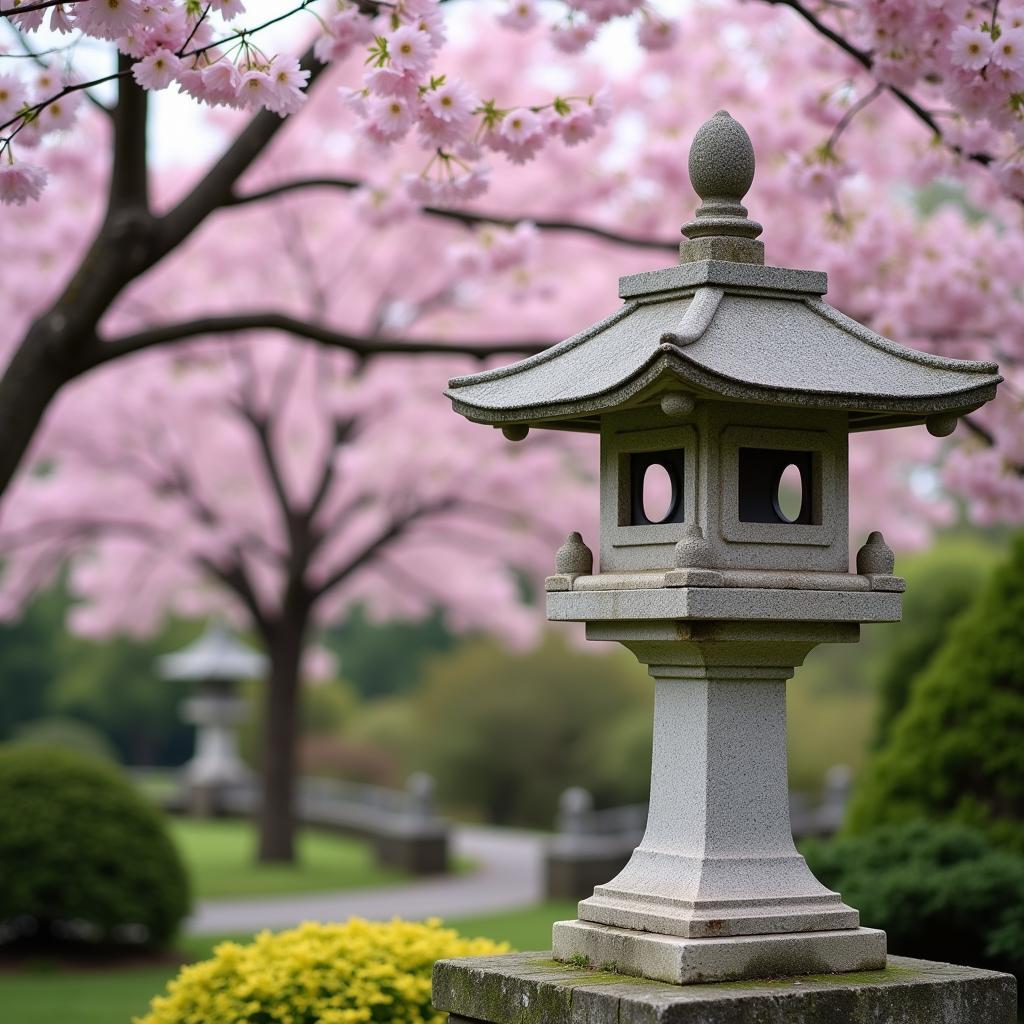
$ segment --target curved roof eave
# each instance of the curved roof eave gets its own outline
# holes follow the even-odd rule
[[[474,421],[488,424],[531,423],[599,414],[623,405],[667,375],[725,399],[784,405],[896,414],[918,419],[932,414],[976,407],[994,397],[996,386],[1002,379],[998,374],[988,374],[989,364],[943,359],[944,368],[962,369],[966,374],[986,374],[982,380],[966,381],[963,387],[924,397],[904,397],[840,391],[783,388],[766,385],[754,385],[732,376],[714,372],[698,364],[674,344],[661,344],[634,374],[608,389],[562,402],[502,407],[477,405],[459,395],[460,386],[455,384],[446,392],[456,411]],[[475,383],[483,374],[458,379],[462,387]],[[876,335],[896,356],[901,347]],[[932,361],[942,359],[912,350],[904,350]]]

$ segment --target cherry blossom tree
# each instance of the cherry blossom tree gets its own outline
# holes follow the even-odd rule
[[[41,195],[47,176],[76,161],[59,151],[84,131],[94,138],[100,129],[81,112],[95,109],[110,122],[109,198],[85,251],[11,350],[0,384],[0,491],[9,485],[51,400],[68,381],[127,350],[110,342],[101,324],[124,290],[171,254],[217,211],[239,202],[238,183],[280,132],[283,118],[297,115],[325,66],[340,68],[360,136],[380,149],[414,136],[419,142],[401,169],[406,196],[417,204],[464,204],[487,186],[489,157],[519,163],[535,155],[551,139],[572,147],[608,118],[610,108],[597,80],[588,91],[534,89],[532,97],[514,96],[516,76],[494,79],[480,66],[456,70],[448,55],[444,0],[299,0],[258,20],[241,0],[0,0],[0,18],[14,34],[0,69],[0,201],[25,204]],[[882,95],[897,102],[917,121],[918,135],[905,134],[917,180],[940,173],[965,180],[974,195],[1021,198],[1021,3],[1016,0],[860,0],[848,3],[758,0],[712,5],[713,34],[708,38],[706,3],[687,4],[679,21],[669,20],[648,0],[514,0],[494,6],[500,28],[525,33],[563,63],[590,47],[610,23],[633,23],[639,43],[653,54],[671,52],[684,39],[687,64],[724,44],[726,52],[743,50],[741,39],[721,34],[754,12],[789,7],[828,47],[817,47],[789,21],[753,15],[789,40],[782,58],[791,67],[793,50],[813,52],[834,78],[813,78],[817,94],[789,77],[824,132],[798,157],[811,184],[827,190],[856,164],[840,154],[839,136]],[[173,87],[204,105],[253,113],[224,152],[187,191],[173,193],[162,208],[152,205],[147,158],[147,94]],[[487,65],[499,66],[515,48],[497,40],[489,17],[474,27],[493,44]],[[92,44],[106,41],[118,55],[114,70],[98,62]],[[280,320],[276,326],[325,340],[325,331]],[[274,35],[291,24],[308,26],[313,35]],[[114,104],[97,92],[105,87],[117,89]],[[1002,457],[990,452],[986,461],[998,468]],[[758,74],[755,64],[730,74]]]
[[[726,105],[751,131],[760,165],[748,206],[764,224],[770,262],[828,270],[830,302],[894,339],[948,355],[996,356],[1006,370],[1001,399],[967,418],[952,440],[931,439],[921,428],[883,439],[855,437],[851,452],[854,536],[879,524],[897,547],[921,542],[962,495],[978,520],[1020,520],[1024,499],[1019,363],[1023,301],[1013,271],[1024,257],[1020,204],[995,168],[1009,153],[976,160],[958,133],[988,130],[965,111],[940,131],[923,122],[909,89],[935,90],[938,70],[899,85],[888,82],[881,50],[861,50],[865,22],[827,4],[819,14],[798,3],[693,4],[676,27],[643,5],[619,4],[617,18],[632,12],[647,45],[610,74],[586,47],[615,4],[572,4],[573,20],[545,23],[564,7],[515,4],[496,29],[489,15],[462,23],[461,38],[408,69],[418,84],[412,93],[390,92],[392,51],[423,44],[401,11],[435,11],[436,4],[342,6],[311,46],[331,58],[323,71],[311,51],[298,62],[318,83],[302,110],[284,121],[257,91],[242,92],[245,75],[261,73],[259,90],[284,90],[271,104],[294,106],[298,82],[269,85],[278,55],[252,48],[194,54],[216,107],[211,116],[229,141],[212,167],[182,164],[155,175],[146,163],[146,90],[195,83],[181,63],[191,42],[121,47],[117,107],[110,115],[83,99],[77,128],[53,140],[33,125],[52,104],[14,117],[5,159],[37,131],[44,137],[30,155],[50,178],[40,201],[9,206],[0,221],[9,252],[2,346],[10,353],[0,392],[0,484],[14,478],[1,529],[0,611],[10,616],[70,558],[77,630],[150,630],[168,610],[199,615],[227,601],[238,621],[260,635],[274,663],[268,688],[263,855],[288,856],[293,726],[302,658],[320,625],[367,601],[379,615],[414,615],[440,601],[457,628],[489,628],[523,641],[539,618],[518,600],[524,581],[537,585],[560,538],[571,528],[592,538],[596,496],[586,483],[594,448],[584,438],[529,437],[521,446],[464,425],[446,409],[443,380],[477,363],[538,350],[614,309],[615,276],[671,263],[677,229],[695,205],[685,171],[686,141],[711,111]],[[913,205],[939,174],[953,199],[926,217]],[[203,5],[185,19],[201,41],[219,10],[231,17],[232,3]],[[72,80],[53,95],[87,97],[94,88]],[[507,96],[514,81],[521,107],[480,97]],[[453,120],[460,142],[440,138]],[[542,159],[521,163],[549,139]]]

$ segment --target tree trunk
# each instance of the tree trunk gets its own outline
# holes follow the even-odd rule
[[[10,483],[29,447],[46,409],[66,380],[66,372],[62,364],[65,354],[48,337],[45,328],[29,332],[0,378],[0,491],[2,495]]]
[[[267,644],[270,666],[265,695],[264,710],[262,763],[262,790],[259,817],[259,837],[258,858],[260,862],[295,862],[295,795],[298,713],[300,689],[300,666],[306,623],[304,618],[298,621],[283,621],[275,625]]]

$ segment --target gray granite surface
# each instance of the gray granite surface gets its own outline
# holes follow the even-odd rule
[[[547,951],[437,962],[434,969],[434,1006],[452,1014],[452,1024],[466,1020],[505,1024],[1016,1024],[1016,986],[1012,976],[982,970],[890,956],[885,970],[839,975],[810,975],[794,978],[680,986],[619,975],[609,971],[575,967],[553,961]]]

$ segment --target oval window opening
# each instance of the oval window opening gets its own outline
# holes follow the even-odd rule
[[[643,512],[648,521],[653,524],[663,523],[672,512],[674,500],[674,489],[672,477],[666,467],[656,462],[647,467],[643,477],[642,496]]]
[[[788,523],[795,523],[800,517],[803,510],[803,480],[801,470],[797,465],[790,463],[781,472],[776,489],[775,502],[776,511],[782,521]]]

